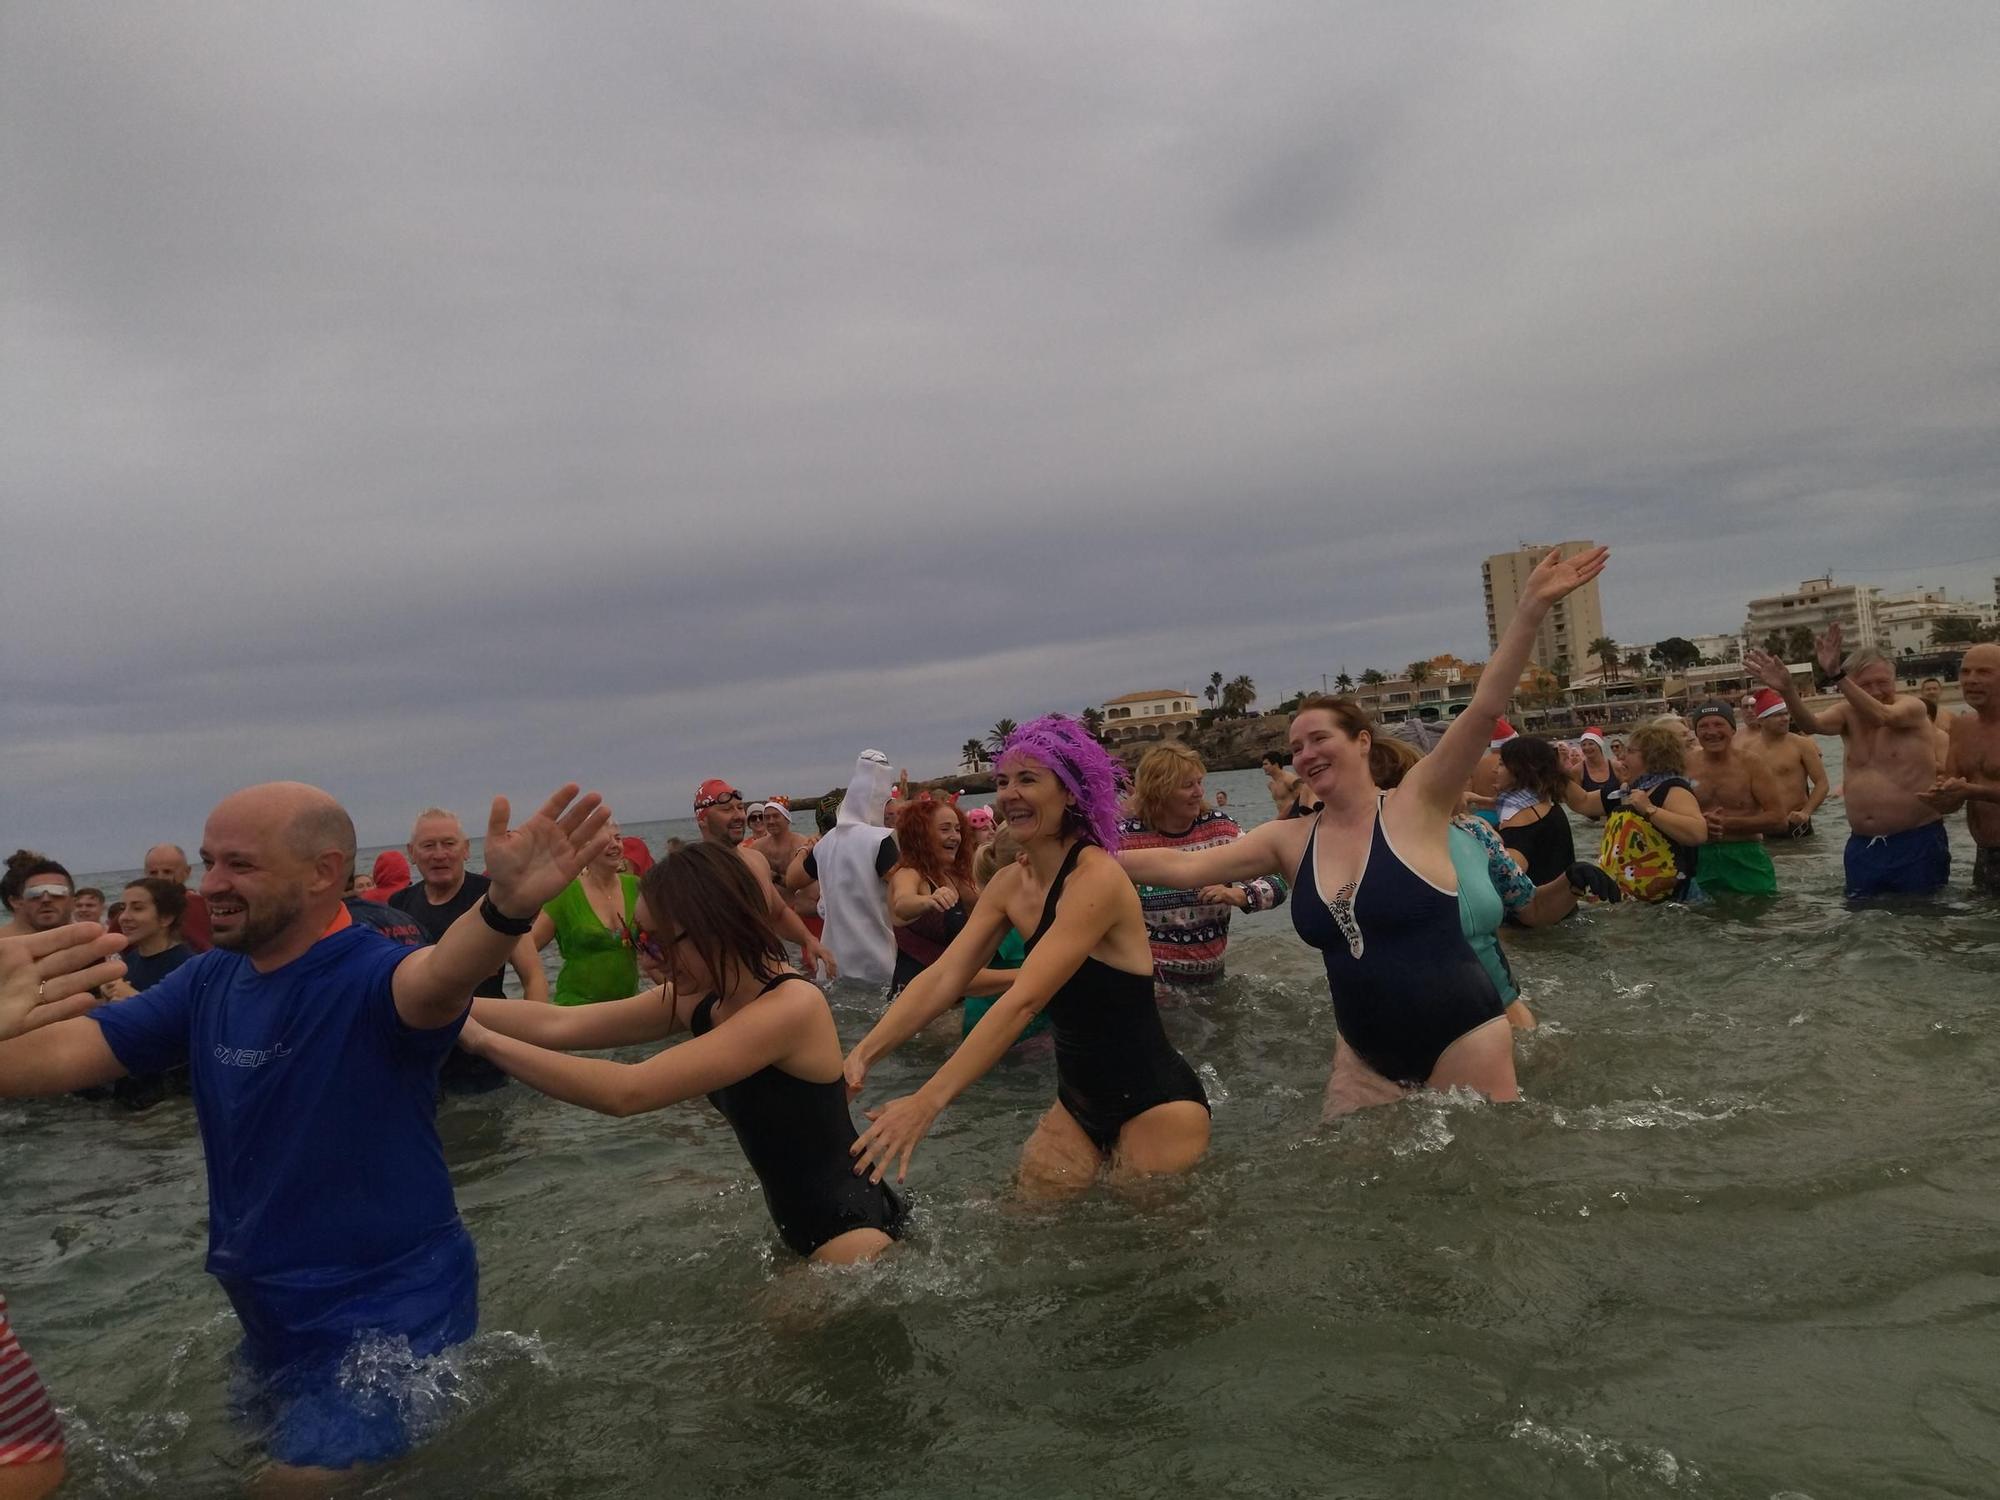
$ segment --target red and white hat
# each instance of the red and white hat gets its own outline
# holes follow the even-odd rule
[[[1759,690],[1754,694],[1754,715],[1758,719],[1768,718],[1787,711],[1786,705],[1783,695],[1775,690],[1767,687]]]
[[[1488,749],[1496,750],[1509,740],[1518,736],[1517,732],[1505,718],[1501,717],[1496,719]]]
[[[1582,733],[1579,739],[1595,741],[1601,748],[1605,748],[1607,744],[1606,738],[1601,727],[1597,726],[1589,726]]]

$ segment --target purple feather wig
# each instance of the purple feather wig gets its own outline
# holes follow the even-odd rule
[[[1123,766],[1086,732],[1080,723],[1057,713],[1024,724],[1009,737],[995,763],[997,767],[1014,758],[1029,758],[1048,768],[1076,801],[1082,839],[1113,853],[1119,848],[1120,793],[1129,779]]]

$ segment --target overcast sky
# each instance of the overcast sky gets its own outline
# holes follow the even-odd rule
[[[12,624],[0,671],[1,835],[90,867],[132,864],[155,838],[192,844],[219,793],[280,775],[322,783],[354,810],[365,843],[400,838],[418,807],[534,795],[568,776],[603,789],[627,820],[684,815],[698,780],[722,774],[753,794],[834,784],[865,745],[933,775],[996,720],[1247,672],[1272,701],[1328,673],[1485,649],[1478,562],[1524,537],[1607,540],[1606,625],[1622,640],[1737,628],[1746,600],[1826,568],[1891,585],[1938,582],[1991,598],[2000,540],[2000,8],[1990,4],[1099,4],[40,4],[0,10],[0,296],[4,296],[4,589]]]

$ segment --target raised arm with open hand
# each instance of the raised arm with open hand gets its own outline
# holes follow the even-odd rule
[[[555,792],[536,813],[517,828],[509,828],[510,807],[506,797],[494,798],[484,847],[485,871],[491,882],[490,899],[508,917],[531,917],[570,884],[605,847],[610,811],[595,791],[578,797],[579,787],[571,782]]]
[[[1599,546],[1569,557],[1553,551],[1544,556],[1530,575],[1515,612],[1479,678],[1474,696],[1434,750],[1410,769],[1402,785],[1421,802],[1436,810],[1452,810],[1491,739],[1493,727],[1516,691],[1543,619],[1557,602],[1596,578],[1608,563],[1609,547]]]
[[[504,796],[493,801],[485,843],[486,872],[492,883],[480,906],[490,905],[503,925],[496,926],[479,907],[458,918],[435,945],[413,953],[395,970],[393,998],[404,1024],[421,1031],[449,1024],[465,1011],[476,984],[513,956],[521,933],[504,925],[524,921],[561,892],[603,849],[608,840],[610,812],[596,792],[581,795],[574,783],[562,787],[518,828],[508,828],[509,805]]]
[[[0,1040],[80,1013],[99,1003],[91,991],[124,975],[124,964],[114,956],[125,947],[126,939],[94,923],[75,923],[58,928],[0,940]]]
[[[1838,733],[1838,727],[1824,724],[1805,704],[1798,692],[1796,684],[1787,665],[1771,653],[1752,648],[1744,652],[1744,663],[1755,677],[1784,698],[1794,731],[1806,735]]]

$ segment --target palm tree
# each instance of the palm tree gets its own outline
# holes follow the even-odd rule
[[[1223,713],[1228,716],[1243,716],[1257,697],[1254,682],[1246,675],[1240,675],[1230,681],[1221,689],[1222,707]]]
[[[1624,660],[1625,667],[1635,675],[1643,677],[1646,667],[1646,656],[1644,652],[1635,649],[1627,654]]]
[[[1209,681],[1204,690],[1207,699],[1211,706],[1215,705],[1219,694],[1224,684],[1223,674],[1218,670],[1211,673]]]
[[[1413,685],[1420,685],[1429,679],[1432,674],[1432,668],[1429,660],[1411,662],[1406,669],[1407,678]]]
[[[1351,694],[1355,685],[1352,677],[1343,669],[1334,679],[1333,685],[1338,693],[1342,695]]]
[[[1385,674],[1378,670],[1371,667],[1361,674],[1360,681],[1363,685],[1372,686],[1379,686],[1387,680]]]
[[[1600,663],[1605,677],[1615,680],[1619,677],[1619,656],[1617,642],[1606,636],[1600,636],[1591,642],[1588,649],[1590,654],[1597,657]]]
[[[1011,718],[1002,718],[989,732],[986,743],[995,754],[1002,750],[1008,738],[1012,736],[1018,727]]]
[[[1092,738],[1101,740],[1105,724],[1104,716],[1100,709],[1093,706],[1080,711],[1079,721]]]
[[[989,762],[985,746],[979,739],[969,739],[961,746],[961,765],[969,772],[978,772]]]

